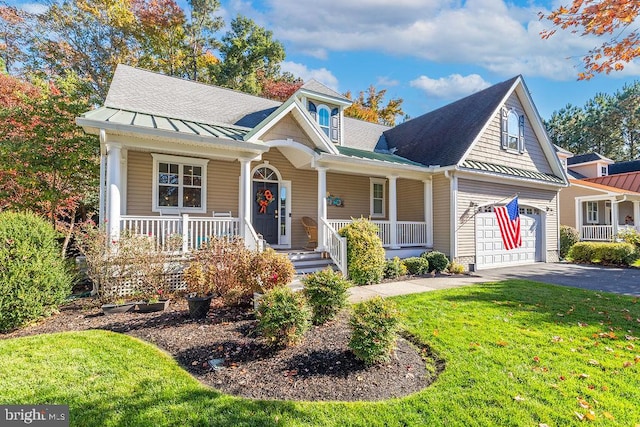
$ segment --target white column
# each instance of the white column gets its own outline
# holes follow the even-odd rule
[[[633,204],[633,223],[636,230],[639,230],[640,224],[640,201],[634,201]]]
[[[397,243],[397,176],[391,175],[386,177],[389,181],[389,211],[390,233],[390,249],[398,249],[400,248]]]
[[[318,245],[315,251],[325,252],[325,244],[324,227],[321,220],[327,220],[326,193],[326,168],[322,167],[317,167],[316,169],[318,173],[318,188],[317,201],[318,207],[317,211],[318,219]]]
[[[121,169],[121,148],[119,145],[106,143],[107,161],[107,229],[112,240],[119,239],[120,229],[121,201],[120,187]]]
[[[427,241],[426,243],[428,247],[433,247],[433,192],[432,179],[430,178],[423,181],[424,187],[424,220],[427,225]]]
[[[182,216],[182,236],[183,240],[182,245],[182,250],[183,254],[187,254],[189,251],[189,241],[191,237],[189,221],[189,215],[185,213]],[[194,247],[197,247],[197,242],[194,242]]]
[[[575,226],[579,233],[580,239],[582,240],[584,239],[583,230],[583,216],[582,201],[580,198],[576,198],[575,201],[575,222],[576,220]]]
[[[619,226],[619,203],[616,202],[615,199],[611,199],[611,209],[610,216],[611,214],[612,234],[612,238],[614,242],[617,237]]]
[[[246,224],[245,219],[250,219],[251,214],[250,210],[251,206],[251,199],[250,195],[251,191],[251,178],[250,174],[251,170],[251,161],[247,159],[240,159],[241,168],[240,175],[240,188],[239,209],[240,223],[241,225],[240,230],[240,234],[246,239],[245,231],[248,224]]]

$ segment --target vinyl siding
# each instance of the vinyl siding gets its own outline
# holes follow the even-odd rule
[[[279,140],[284,140],[291,139],[304,145],[314,150],[316,147],[307,134],[293,117],[291,112],[284,117],[260,138],[264,141]]]
[[[560,224],[577,228],[576,219],[575,198],[578,197],[603,195],[605,197],[601,191],[571,185],[570,187],[562,189],[560,193],[560,203],[561,207],[560,212]],[[586,218],[586,212],[583,211],[583,218]]]
[[[450,181],[443,175],[435,175],[432,183],[433,191],[433,229],[434,249],[442,252],[450,257],[450,232],[451,228],[450,223]]]
[[[467,159],[501,165],[514,167],[526,170],[532,170],[547,173],[553,173],[549,163],[533,130],[530,122],[527,116],[525,116],[525,127],[524,131],[525,139],[525,150],[522,154],[501,149],[501,123],[500,110],[492,119],[490,123],[470,152]],[[524,114],[524,111],[515,91],[509,98],[506,103],[506,107],[515,109],[519,115]]]
[[[345,207],[327,206],[327,217],[330,219],[341,219],[358,218],[362,216],[366,217],[370,217],[370,178],[366,176],[349,175],[336,173],[332,173],[328,170],[327,175],[327,192],[332,196],[342,198]],[[388,182],[385,187],[385,202],[388,202]],[[388,203],[384,209],[388,214]],[[379,220],[385,218],[375,218]]]
[[[414,221],[423,222],[425,218],[424,211],[424,183],[416,180],[398,179],[397,182],[397,217],[398,221]]]
[[[546,247],[545,252],[557,250],[558,232],[557,192],[552,190],[546,190],[494,183],[488,184],[484,182],[466,179],[458,179],[458,196],[457,201],[458,217],[456,223],[456,227],[458,231],[458,257],[475,257],[475,224],[474,215],[476,210],[470,206],[472,202],[478,206],[507,201],[506,198],[513,196],[515,192],[519,192],[519,206],[524,207],[534,207],[546,212],[548,207],[549,212],[546,216]]]
[[[590,178],[594,178],[599,176],[599,171],[601,166],[606,166],[606,163],[598,164],[600,163],[591,163],[593,164],[579,165],[575,165],[569,166],[569,169],[586,177]]]

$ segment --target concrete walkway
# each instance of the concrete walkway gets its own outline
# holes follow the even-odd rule
[[[485,270],[468,275],[424,277],[408,280],[365,286],[357,286],[349,289],[350,294],[349,302],[359,302],[377,296],[384,297],[417,293],[435,290],[453,288],[478,283],[515,279],[524,279],[565,286],[569,286],[592,290],[610,292],[636,296],[640,296],[640,269],[608,267],[562,263],[537,263],[532,265]]]

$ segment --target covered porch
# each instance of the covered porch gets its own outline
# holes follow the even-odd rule
[[[640,226],[638,222],[640,219],[640,197],[625,195],[624,196],[608,197],[589,196],[576,198],[576,221],[580,235],[580,239],[584,241],[614,241],[619,232],[629,229],[634,229],[640,232]]]

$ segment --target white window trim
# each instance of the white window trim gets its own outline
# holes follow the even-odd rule
[[[370,178],[370,218],[386,218],[386,179],[376,178]],[[382,184],[382,213],[374,213],[374,184]]]
[[[153,176],[152,199],[152,212],[160,212],[164,214],[199,213],[207,213],[207,208],[206,204],[207,198],[207,167],[209,160],[205,159],[168,155],[152,153],[153,161]],[[202,167],[201,208],[185,207],[176,207],[158,206],[159,169],[159,163],[172,163],[180,165],[179,174],[180,174],[179,191],[179,200],[182,200],[182,190],[183,186],[182,179],[182,168],[184,165],[193,166],[198,166]]]
[[[319,126],[323,132],[324,134],[324,131],[325,127],[320,124],[320,111],[322,110],[326,110],[328,114],[328,122],[326,127],[327,131],[325,134],[328,138],[330,138],[331,132],[331,110],[328,106],[324,104],[321,104],[316,106],[316,120]]]
[[[587,201],[586,204],[587,224],[597,224],[599,221],[599,217],[598,202],[596,201]],[[595,213],[595,218],[591,219],[591,213]],[[595,206],[595,209],[591,210],[589,206]]]
[[[608,174],[608,167],[606,166],[600,166],[600,176],[607,176]]]

